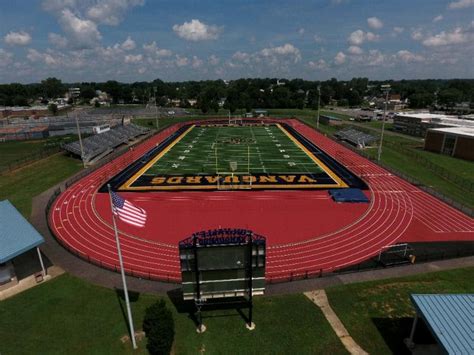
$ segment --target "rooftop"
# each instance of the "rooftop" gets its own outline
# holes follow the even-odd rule
[[[397,113],[396,116],[418,118],[424,120],[437,120],[454,119],[458,119],[458,117],[456,116],[440,114],[434,114],[427,112],[403,112],[401,113]]]
[[[446,128],[437,128],[429,129],[429,131],[434,131],[438,132],[454,134],[455,135],[467,137],[474,138],[474,127],[448,127]]]
[[[4,263],[25,252],[43,243],[44,239],[36,230],[19,212],[8,200],[0,201],[0,263]]]
[[[412,113],[408,112],[398,113],[394,117],[403,117],[419,119],[424,122],[431,123],[436,123],[442,125],[450,126],[469,127],[474,127],[474,121],[469,119],[463,119],[456,116],[440,114],[425,113],[415,112]]]
[[[410,296],[419,316],[421,316],[441,347],[449,354],[474,354],[474,342],[472,330],[474,315],[474,294],[414,294]]]

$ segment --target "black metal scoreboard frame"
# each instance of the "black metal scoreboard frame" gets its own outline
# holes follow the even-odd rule
[[[211,299],[215,305],[215,300],[226,298],[245,298],[249,308],[248,326],[252,326],[252,296],[257,295],[263,295],[265,287],[266,238],[245,229],[222,228],[213,230],[199,232],[179,242],[179,251],[181,268],[183,300],[194,300],[199,314],[199,326],[201,326],[200,309]]]

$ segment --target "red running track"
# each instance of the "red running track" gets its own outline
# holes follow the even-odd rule
[[[124,263],[126,270],[136,276],[171,281],[180,281],[180,275],[177,242],[199,230],[222,227],[247,228],[267,237],[267,280],[275,280],[332,270],[361,262],[377,254],[381,248],[396,242],[474,240],[474,220],[419,189],[296,120],[285,121],[364,179],[369,184],[371,204],[337,204],[330,200],[325,191],[248,191],[222,192],[169,192],[123,193],[124,197],[147,210],[148,216],[147,226],[143,230],[119,222]],[[96,192],[104,182],[180,127],[181,123],[155,136],[74,184],[60,195],[53,204],[49,216],[50,227],[57,238],[64,246],[83,258],[107,268],[117,269],[118,265],[108,195]]]

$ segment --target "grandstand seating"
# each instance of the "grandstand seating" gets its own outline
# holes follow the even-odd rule
[[[360,147],[364,147],[373,143],[378,139],[371,135],[351,128],[347,128],[339,131],[333,135],[339,139],[346,141],[351,144]]]
[[[148,129],[130,124],[131,125],[118,126],[106,132],[88,137],[82,140],[84,154],[83,159],[87,164],[100,155],[104,155],[110,152],[115,148],[141,135],[145,134],[149,131]],[[74,141],[76,142],[69,143],[62,146],[65,150],[76,155],[81,156],[81,150],[79,141]]]

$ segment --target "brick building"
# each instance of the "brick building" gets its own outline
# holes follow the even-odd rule
[[[468,127],[452,127],[448,128],[438,128],[428,129],[425,140],[425,150],[444,154],[463,159],[474,161],[474,128]]]

